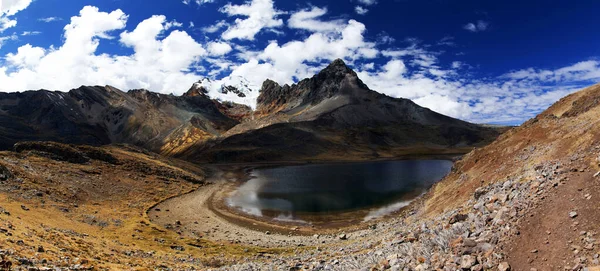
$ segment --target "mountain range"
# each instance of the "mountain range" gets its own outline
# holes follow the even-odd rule
[[[159,94],[141,88],[125,92],[110,86],[85,86],[65,92],[42,90],[0,94],[0,149],[9,149],[18,141],[32,140],[94,145],[121,143],[136,145],[161,154],[205,162],[232,162],[288,160],[360,160],[435,153],[462,153],[490,142],[500,134],[498,129],[477,125],[442,115],[420,106],[407,99],[389,97],[369,89],[343,61],[338,59],[314,76],[292,85],[282,85],[267,79],[258,91],[243,78],[231,78],[225,81],[215,82],[205,79],[196,83],[182,96]],[[245,104],[231,102],[232,96]]]

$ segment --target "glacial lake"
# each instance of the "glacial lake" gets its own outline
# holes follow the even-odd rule
[[[394,161],[324,164],[315,164],[254,169],[250,174],[250,179],[238,187],[227,199],[228,205],[250,215],[272,217],[276,220],[297,222],[302,220],[302,215],[329,215],[360,210],[369,210],[364,219],[367,220],[399,210],[449,173],[453,163],[447,160],[402,160]]]

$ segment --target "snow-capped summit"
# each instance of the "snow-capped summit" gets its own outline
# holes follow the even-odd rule
[[[208,78],[205,78],[193,84],[192,88],[185,94],[190,96],[203,95],[207,95],[213,99],[224,101],[230,101],[235,103],[247,105],[254,109],[256,108],[256,100],[259,95],[259,91],[260,87],[251,83],[243,77],[239,76],[229,76],[219,80],[213,81]]]

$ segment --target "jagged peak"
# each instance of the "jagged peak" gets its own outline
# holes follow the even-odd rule
[[[353,70],[347,66],[345,62],[340,58],[333,60],[325,69],[324,69],[319,73],[334,74],[342,74],[353,73]]]
[[[266,79],[263,83],[261,89],[261,90],[263,89],[275,87],[280,87],[280,84],[270,79]]]

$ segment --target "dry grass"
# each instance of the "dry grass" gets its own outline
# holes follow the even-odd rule
[[[8,230],[8,234],[0,234],[0,247],[11,249],[13,253],[9,258],[14,264],[21,257],[47,261],[51,264],[65,266],[77,263],[102,269],[137,269],[142,270],[164,266],[184,269],[191,266],[206,267],[232,263],[249,256],[264,252],[275,254],[287,252],[282,250],[265,250],[254,247],[186,238],[151,223],[146,215],[146,210],[163,200],[199,188],[204,177],[202,169],[181,161],[163,159],[153,155],[116,147],[102,148],[118,159],[121,164],[115,165],[95,160],[85,164],[75,164],[53,160],[46,157],[32,154],[7,152],[0,153],[0,163],[16,176],[4,182],[0,191],[0,207],[8,211],[10,215],[0,214],[0,228]],[[43,246],[45,252],[37,253],[38,246]],[[184,252],[172,248],[183,247]],[[24,210],[21,205],[26,206],[28,210]],[[66,262],[65,255],[71,260]]]

